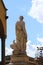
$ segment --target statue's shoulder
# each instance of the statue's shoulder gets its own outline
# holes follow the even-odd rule
[[[19,21],[17,21],[16,24],[16,26],[19,25]]]
[[[23,23],[25,24],[24,20]]]
[[[25,25],[25,22],[23,20],[22,24],[19,20],[18,22],[17,20],[16,25],[22,25],[20,24]]]
[[[22,24],[25,25],[25,22],[23,20]]]
[[[18,21],[15,23],[18,24],[20,22]]]

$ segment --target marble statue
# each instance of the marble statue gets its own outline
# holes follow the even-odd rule
[[[27,36],[25,25],[24,21],[23,20],[24,17],[22,16],[19,17],[20,20],[16,22],[16,28],[15,26],[16,34],[16,43],[14,39],[13,41],[13,44],[11,44],[11,47],[13,50],[11,57],[10,64],[8,65],[36,65],[33,61],[32,59],[32,63],[29,59],[29,58],[26,53],[26,48]]]
[[[16,31],[16,44],[14,40],[13,42],[13,46],[12,44],[11,47],[13,50],[14,48],[14,53],[16,49],[16,51],[21,51],[19,52],[24,53],[26,50],[26,45],[27,39],[27,35],[25,27],[25,24],[23,20],[23,19],[25,17],[21,16],[18,18],[21,20],[17,21],[15,29]]]

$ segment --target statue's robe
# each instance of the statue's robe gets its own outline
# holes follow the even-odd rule
[[[25,50],[26,52],[26,48],[27,36],[25,26],[25,25],[24,21],[18,21],[16,24],[16,40],[19,45],[18,46],[19,49],[24,52]]]

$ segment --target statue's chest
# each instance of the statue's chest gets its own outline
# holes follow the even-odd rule
[[[17,28],[19,30],[21,30],[23,27],[23,23],[18,23]]]

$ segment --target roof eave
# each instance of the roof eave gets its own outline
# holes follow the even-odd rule
[[[5,6],[3,0],[1,0],[4,8],[6,11],[8,10]]]

